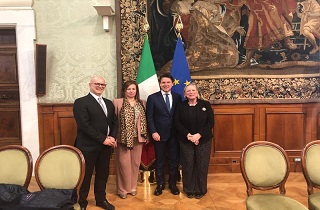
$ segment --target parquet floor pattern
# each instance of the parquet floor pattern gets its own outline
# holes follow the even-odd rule
[[[154,196],[153,193],[156,186],[155,184],[150,184],[147,179],[148,172],[145,172],[145,178],[143,183],[139,182],[136,196],[128,195],[126,199],[121,199],[116,193],[116,184],[114,175],[110,175],[107,187],[107,200],[116,207],[116,210],[245,210],[246,186],[240,173],[220,173],[210,174],[208,178],[208,193],[200,199],[190,199],[182,192],[178,195],[172,195],[167,187],[160,196]],[[298,172],[291,172],[286,185],[287,196],[297,200],[306,206],[307,206],[307,193],[306,184],[302,173]],[[89,204],[87,208],[89,210],[99,210],[100,208],[95,206],[95,202],[93,192],[93,186],[92,184],[88,198]],[[33,176],[29,189],[32,192],[39,189]],[[182,187],[182,183],[178,183],[177,187],[182,191]],[[258,191],[254,191],[254,193],[259,193]],[[277,190],[273,192],[277,193]]]

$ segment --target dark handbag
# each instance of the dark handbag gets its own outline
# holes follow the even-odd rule
[[[11,184],[0,184],[0,210],[15,209],[19,205],[21,197],[30,192],[24,187],[19,185]]]
[[[0,203],[11,203],[18,202],[19,204],[19,201],[22,195],[25,194],[29,193],[27,189],[24,187],[19,185],[11,184],[0,184]]]
[[[73,190],[61,189],[46,189],[44,190],[26,194],[23,195],[20,201],[20,205],[19,210],[49,210],[53,209],[72,210],[74,209],[73,206],[77,201],[77,195],[76,190],[72,189]]]

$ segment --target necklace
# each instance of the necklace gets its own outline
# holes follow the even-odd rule
[[[196,106],[197,104],[197,102],[193,103],[188,102],[189,106]]]

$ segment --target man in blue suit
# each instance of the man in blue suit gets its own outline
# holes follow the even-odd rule
[[[174,78],[169,74],[164,74],[159,77],[160,91],[153,94],[148,97],[146,109],[147,113],[147,118],[149,133],[151,134],[154,141],[154,145],[156,160],[156,172],[157,186],[155,190],[154,195],[159,196],[165,188],[165,179],[164,168],[166,157],[167,157],[169,164],[169,188],[172,194],[177,195],[181,192],[179,190],[176,186],[176,182],[178,178],[179,154],[179,145],[177,140],[175,134],[173,123],[173,118],[175,109],[178,102],[181,101],[181,95],[170,91],[173,85]]]

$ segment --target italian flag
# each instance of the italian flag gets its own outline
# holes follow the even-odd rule
[[[143,100],[147,100],[147,97],[151,94],[156,92],[160,90],[157,77],[153,60],[151,53],[150,46],[148,41],[147,34],[144,38],[144,42],[142,51],[141,58],[136,81],[138,85],[139,89],[140,97]]]

